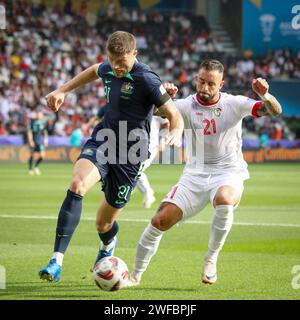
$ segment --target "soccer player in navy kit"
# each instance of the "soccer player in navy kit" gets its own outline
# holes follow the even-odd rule
[[[46,96],[47,105],[56,113],[64,101],[65,95],[70,91],[97,79],[101,77],[105,87],[107,105],[103,120],[95,128],[90,139],[85,144],[74,168],[72,180],[65,199],[60,210],[57,223],[54,251],[49,264],[39,272],[40,278],[50,281],[59,281],[64,254],[67,248],[73,233],[79,222],[81,213],[83,197],[100,179],[105,196],[97,211],[96,225],[101,242],[96,262],[106,256],[113,255],[117,240],[118,225],[115,219],[129,200],[131,192],[135,185],[144,160],[148,158],[148,151],[150,124],[154,107],[160,108],[160,113],[167,117],[170,122],[170,132],[166,142],[172,145],[180,146],[183,128],[183,120],[163,86],[158,76],[148,66],[138,62],[136,58],[137,53],[135,37],[128,32],[118,31],[110,36],[106,44],[107,61],[93,65],[59,88]],[[110,136],[113,132],[115,140]],[[141,146],[138,150],[134,147]]]
[[[27,132],[27,136],[28,142],[30,149],[30,157],[28,161],[29,169],[29,174],[31,175],[35,174],[40,176],[39,166],[45,157],[45,149],[48,145],[48,136],[46,127],[46,123],[44,120],[44,116],[42,112],[38,111],[36,115],[36,119],[32,119],[30,122],[30,126]],[[33,169],[33,162],[34,154],[37,154],[37,159],[35,163]]]

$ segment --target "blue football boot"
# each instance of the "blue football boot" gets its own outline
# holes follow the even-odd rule
[[[48,265],[44,268],[39,271],[39,277],[44,280],[46,280],[50,282],[56,282],[60,281],[61,271],[61,266],[56,263],[56,259],[52,259]]]
[[[117,237],[115,236],[111,242],[107,245],[104,245],[102,242],[99,250],[98,255],[95,261],[94,266],[96,265],[99,260],[105,257],[112,256],[113,256],[115,249],[117,245]]]

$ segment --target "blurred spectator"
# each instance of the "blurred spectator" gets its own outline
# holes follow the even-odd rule
[[[79,124],[78,124],[73,131],[70,137],[70,145],[74,147],[80,147],[83,141],[83,133],[81,129]]]
[[[7,134],[6,130],[2,121],[0,121],[0,136],[6,135]]]
[[[259,138],[260,142],[260,147],[263,148],[263,149],[268,147],[269,143],[269,138],[267,134],[266,133],[262,133]]]
[[[136,37],[141,60],[154,67],[164,81],[172,81],[180,87],[178,98],[194,93],[194,77],[202,60],[208,58],[216,58],[221,60],[225,67],[227,79],[224,89],[233,94],[244,94],[253,97],[251,90],[251,80],[258,76],[283,79],[300,79],[300,49],[295,55],[288,49],[278,49],[262,57],[254,57],[252,51],[246,51],[242,56],[234,56],[224,53],[224,46],[220,38],[212,33],[205,18],[188,13],[161,12],[156,9],[148,11],[123,9],[121,12],[112,0],[107,7],[101,6],[96,16],[88,11],[88,0],[82,1],[78,13],[73,10],[71,0],[65,0],[61,7],[47,8],[42,0],[37,4],[32,4],[28,1],[11,1],[5,0],[4,4],[7,8],[8,19],[7,30],[0,32],[0,119],[7,134],[20,134],[27,123],[31,110],[45,106],[44,96],[92,64],[102,62],[105,58],[105,42],[109,33],[116,29],[132,32]],[[104,87],[100,80],[73,93],[69,94],[61,111],[54,116],[50,110],[45,110],[48,123],[49,134],[64,136],[72,134],[74,126],[87,123],[105,103]],[[244,129],[259,137],[258,132],[263,126],[271,131],[272,123],[252,119],[244,121]],[[292,137],[291,133],[282,120],[275,119],[281,128],[281,138]],[[273,136],[280,137],[279,128]]]
[[[282,127],[280,123],[275,123],[272,135],[272,139],[275,140],[282,140]]]

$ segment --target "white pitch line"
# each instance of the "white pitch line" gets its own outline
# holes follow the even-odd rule
[[[291,224],[269,223],[263,223],[241,222],[235,222],[234,225],[241,226],[252,226],[273,227],[283,227],[300,228],[300,224]],[[0,218],[18,219],[22,219],[51,220],[57,220],[57,216],[47,216],[39,215],[41,216],[29,215],[11,215],[3,214],[5,215],[0,215]],[[147,219],[137,219],[129,218],[127,219],[121,218],[116,220],[123,222],[136,222],[140,223],[149,222],[151,218]],[[188,220],[183,223],[192,224],[202,224],[206,225],[212,223],[209,221]],[[81,220],[86,221],[95,221],[95,217],[82,217]]]

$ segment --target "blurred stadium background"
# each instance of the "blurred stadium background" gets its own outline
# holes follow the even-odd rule
[[[194,78],[201,60],[209,57],[220,59],[226,67],[226,84],[224,90],[236,94],[243,94],[253,97],[250,80],[260,76],[268,79],[272,92],[283,105],[283,115],[278,118],[244,119],[243,130],[245,157],[248,162],[276,161],[281,160],[300,161],[300,101],[299,97],[300,83],[300,31],[296,13],[291,12],[297,1],[263,0],[177,0],[173,1],[163,0],[106,1],[70,0],[60,1],[54,0],[2,1],[0,3],[6,10],[6,28],[0,31],[0,160],[26,162],[29,155],[26,147],[22,148],[27,142],[26,132],[31,118],[35,118],[35,110],[43,107],[46,114],[47,130],[50,136],[47,159],[51,161],[69,161],[70,154],[73,159],[77,153],[70,150],[70,137],[75,128],[80,127],[85,138],[92,132],[83,126],[105,103],[104,89],[100,80],[70,95],[58,115],[45,108],[45,95],[90,65],[105,59],[104,44],[109,34],[116,30],[126,30],[136,34],[140,60],[148,64],[159,74],[163,81],[174,81],[180,88],[179,98],[194,92]]]
[[[300,1],[264,0],[119,0],[113,1],[59,0],[0,0],[0,125],[0,290],[0,299],[215,299],[299,299],[299,284],[291,273],[293,266],[299,265],[300,243],[299,233],[300,139],[300,35],[299,8],[293,9]],[[101,194],[97,186],[86,197],[83,216],[66,256],[62,282],[51,287],[38,280],[37,272],[51,253],[58,208],[63,198],[71,176],[72,166],[70,162],[76,158],[79,149],[69,145],[73,130],[80,128],[86,140],[91,132],[83,126],[105,103],[103,84],[99,81],[69,95],[63,107],[56,115],[45,108],[45,95],[90,65],[105,59],[104,44],[109,34],[119,29],[130,31],[136,36],[140,60],[150,65],[164,81],[174,81],[180,88],[179,97],[194,93],[194,77],[203,58],[219,58],[226,67],[226,91],[253,97],[251,82],[254,77],[260,76],[268,79],[271,91],[283,105],[283,115],[277,118],[245,119],[243,124],[244,154],[249,166],[251,178],[247,183],[241,205],[235,214],[235,224],[221,255],[218,282],[214,287],[199,286],[199,282],[203,257],[206,251],[212,209],[208,207],[190,222],[172,230],[162,241],[161,248],[151,264],[140,288],[121,291],[117,294],[101,292],[92,284],[88,271],[94,260],[99,240],[95,231],[94,219]],[[131,270],[137,241],[160,201],[177,180],[184,168],[180,165],[153,165],[146,171],[155,190],[157,199],[153,210],[142,209],[142,195],[135,193],[119,220],[121,229],[117,254],[125,260]],[[45,112],[49,142],[41,177],[29,177],[26,163],[29,156],[26,133],[30,122],[40,108]],[[1,271],[6,269],[6,284],[1,281]],[[174,160],[180,152],[175,152]]]

